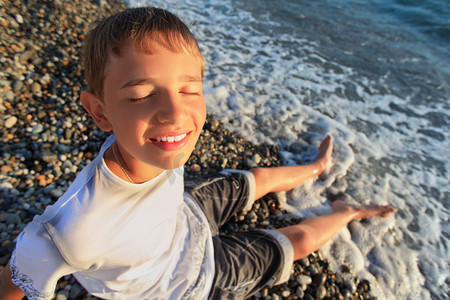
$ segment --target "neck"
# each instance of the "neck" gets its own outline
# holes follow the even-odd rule
[[[144,165],[140,162],[136,161],[135,162],[128,160],[126,163],[123,158],[116,143],[115,143],[108,148],[104,155],[104,159],[105,163],[109,170],[113,173],[118,177],[130,183],[137,184],[146,182],[156,177],[161,174],[164,170],[150,166]]]

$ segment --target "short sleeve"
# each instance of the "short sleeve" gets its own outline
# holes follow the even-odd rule
[[[51,299],[54,294],[57,281],[64,276],[75,272],[72,267],[68,265],[43,226],[35,220],[26,226],[23,232],[19,235],[16,246],[10,261],[12,276],[12,281],[24,292],[28,299],[32,300],[39,299]]]

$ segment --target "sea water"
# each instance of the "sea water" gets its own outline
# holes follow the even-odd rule
[[[301,164],[314,160],[320,141],[329,133],[335,138],[333,164],[323,177],[281,195],[287,208],[303,217],[310,217],[331,211],[326,195],[341,192],[348,193],[350,203],[393,204],[399,211],[388,219],[374,218],[360,222],[352,222],[321,249],[337,272],[342,265],[348,265],[358,276],[371,280],[373,293],[381,299],[449,299],[450,232],[449,227],[450,107],[450,4],[448,0],[346,0],[297,1],[291,0],[209,0],[205,1],[183,0],[160,1],[131,1],[130,6],[154,5],[168,9],[180,16],[189,26],[198,40],[206,61],[204,91],[209,112],[228,126],[255,143],[276,143],[280,146],[284,165]]]

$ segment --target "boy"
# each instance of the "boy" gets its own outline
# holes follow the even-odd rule
[[[10,263],[0,275],[0,299],[19,299],[25,295],[30,299],[51,299],[58,279],[70,273],[93,295],[107,299],[244,299],[265,285],[281,283],[289,278],[292,262],[316,250],[351,220],[378,215],[386,217],[396,210],[389,206],[350,206],[341,201],[334,201],[332,214],[307,220],[299,224],[277,230],[258,230],[219,237],[218,230],[235,212],[251,208],[254,201],[267,193],[291,189],[308,179],[318,176],[331,161],[332,138],[328,137],[321,143],[317,160],[310,165],[281,167],[269,169],[261,168],[238,172],[230,170],[201,182],[188,182],[184,193],[183,166],[194,148],[205,120],[206,112],[202,89],[204,62],[196,41],[190,31],[177,17],[166,11],[154,8],[127,9],[99,23],[86,38],[84,52],[85,72],[89,90],[81,93],[81,102],[101,130],[114,133],[105,141],[96,159],[83,170],[62,197],[28,225],[18,238]]]

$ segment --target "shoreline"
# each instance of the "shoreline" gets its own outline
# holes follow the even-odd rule
[[[0,20],[1,50],[4,55],[1,61],[0,100],[0,127],[2,131],[0,142],[1,154],[0,169],[0,270],[6,264],[14,248],[14,240],[24,227],[35,215],[40,214],[62,194],[78,173],[96,154],[106,135],[98,130],[79,104],[78,94],[84,87],[81,67],[79,63],[81,41],[90,24],[97,19],[127,7],[123,1],[95,1],[81,0],[70,2],[42,1],[29,1],[27,6],[20,1],[1,0]],[[195,150],[185,167],[187,179],[209,172],[226,168],[247,169],[257,166],[271,167],[281,165],[277,145],[253,145],[237,134],[226,129],[226,125],[219,122],[209,116]],[[271,288],[266,288],[250,299],[372,299],[369,281],[353,277],[351,270],[343,266],[341,273],[333,273],[319,251],[294,263],[292,277],[287,283]],[[298,218],[289,214],[280,207],[276,195],[271,194],[258,201],[250,212],[236,215],[224,228],[223,232],[245,231],[254,228],[273,228],[298,222]],[[60,279],[56,292],[56,299],[98,299],[87,294],[71,275]]]

